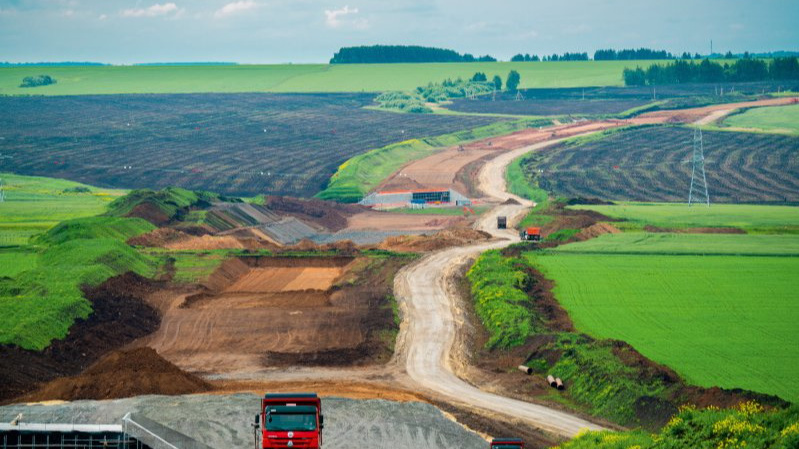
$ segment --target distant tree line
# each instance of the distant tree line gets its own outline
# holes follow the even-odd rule
[[[80,62],[67,61],[63,62],[30,62],[22,63],[0,62],[0,67],[24,67],[39,66],[43,67],[66,66],[104,66],[109,64],[98,63],[96,62]]]
[[[646,69],[639,67],[635,69],[625,68],[623,74],[625,85],[632,86],[695,83],[730,82],[740,82],[774,80],[792,80],[799,79],[799,61],[798,57],[775,58],[770,61],[748,57],[744,57],[732,63],[721,63],[705,59],[698,64],[684,60],[677,60],[665,65],[653,64]]]
[[[39,75],[37,76],[31,76],[25,77],[19,87],[28,88],[48,85],[55,84],[57,81],[49,75]]]
[[[641,48],[639,49],[625,49],[621,50],[605,49],[595,51],[594,56],[594,60],[650,60],[675,59],[674,55],[664,50],[656,50],[645,48]]]
[[[496,62],[496,59],[488,55],[476,57],[470,54],[461,54],[453,50],[432,47],[412,46],[403,46],[376,45],[372,46],[343,47],[337,52],[330,61],[331,64],[365,63],[413,63],[436,62]]]
[[[586,61],[590,59],[587,53],[571,53],[567,52],[560,55],[556,54],[542,56],[526,54],[516,54],[511,59],[512,62],[527,62],[550,61]]]
[[[454,80],[449,78],[440,83],[429,83],[425,86],[420,86],[411,92],[387,92],[380,95],[375,99],[380,108],[396,110],[409,113],[430,113],[434,111],[426,104],[444,102],[456,98],[461,98],[487,94],[502,90],[503,80],[499,75],[494,75],[490,81],[485,72],[476,72],[470,79],[464,80],[460,77]],[[520,74],[512,69],[508,74],[505,83],[506,90],[510,92],[516,92],[520,83]]]

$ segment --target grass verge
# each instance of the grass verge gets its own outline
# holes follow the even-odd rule
[[[684,408],[675,416],[656,435],[638,430],[623,432],[583,432],[574,439],[558,446],[558,449],[617,449],[630,448],[645,449],[668,448],[741,448],[786,449],[799,447],[799,407],[795,406],[789,409],[767,411],[754,402],[747,402],[735,408],[723,409],[712,407],[704,409]]]

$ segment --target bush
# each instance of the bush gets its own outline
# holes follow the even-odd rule
[[[786,449],[799,447],[799,407],[795,406],[789,409],[764,411],[758,403],[748,402],[733,408],[725,409],[710,407],[700,410],[690,407],[683,407],[657,435],[649,435],[641,431],[613,432],[607,431],[582,433],[574,439],[559,446],[560,449],[618,449],[635,447],[641,449],[714,448],[737,448]]]
[[[37,76],[29,76],[24,78],[20,87],[25,88],[29,88],[49,85],[57,83],[56,79],[55,79],[48,75],[39,75]]]

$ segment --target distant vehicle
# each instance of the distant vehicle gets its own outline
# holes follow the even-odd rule
[[[531,241],[541,241],[541,227],[529,227],[521,232],[520,236],[522,240]]]
[[[507,227],[507,217],[503,216],[498,216],[497,219],[497,228],[500,229],[506,229]]]
[[[523,440],[519,438],[498,438],[493,440],[490,444],[490,449],[517,449],[524,448],[525,444]]]
[[[260,428],[261,448],[301,448],[320,449],[322,444],[322,430],[325,426],[321,409],[321,399],[314,393],[288,393],[286,394],[266,394],[262,400],[260,413],[255,416],[255,424],[256,430]]]

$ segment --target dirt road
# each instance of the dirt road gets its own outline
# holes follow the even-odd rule
[[[597,429],[601,427],[570,414],[540,405],[520,401],[485,392],[460,379],[452,366],[466,360],[466,355],[462,345],[457,340],[456,330],[459,325],[456,294],[453,280],[460,267],[484,251],[504,247],[518,241],[514,230],[496,230],[496,216],[507,215],[512,224],[534,204],[509,193],[505,189],[504,170],[511,161],[522,154],[554,144],[559,141],[549,141],[502,154],[485,165],[479,176],[481,188],[486,194],[501,201],[512,198],[520,204],[503,204],[486,213],[478,224],[480,229],[490,233],[496,238],[491,242],[456,248],[434,253],[400,272],[395,281],[395,291],[403,311],[403,327],[398,338],[396,361],[404,365],[409,377],[423,389],[436,396],[443,396],[450,402],[472,406],[494,413],[499,413],[519,419],[535,427],[560,436],[571,437],[584,428]]]

